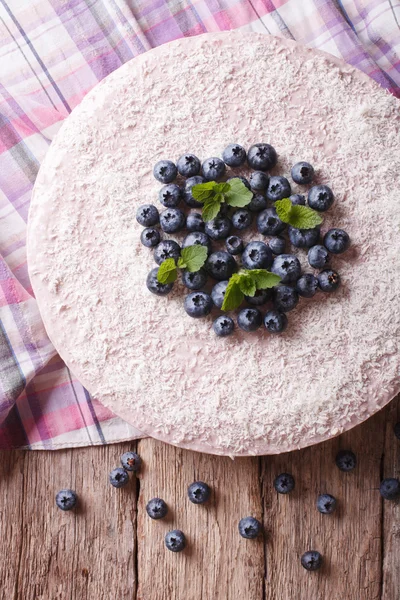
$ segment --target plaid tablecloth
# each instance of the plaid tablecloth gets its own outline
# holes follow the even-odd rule
[[[52,449],[114,442],[139,437],[139,432],[113,415],[86,391],[60,359],[45,332],[28,278],[25,243],[27,217],[31,192],[40,164],[63,120],[97,82],[139,53],[179,37],[239,28],[290,38],[340,57],[368,74],[395,95],[400,95],[400,0],[81,0],[0,0],[0,362],[0,448],[23,447],[35,449]]]

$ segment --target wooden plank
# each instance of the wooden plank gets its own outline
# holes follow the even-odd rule
[[[336,439],[301,451],[263,459],[263,483],[265,528],[271,532],[266,555],[267,574],[265,600],[274,600],[281,597],[287,600],[309,600],[313,598],[368,600],[381,599],[381,502],[378,490],[384,441],[384,413],[380,413],[362,425]],[[353,472],[343,473],[333,464],[338,449],[352,449],[358,457],[358,466]],[[313,549],[320,551],[324,557],[324,566],[320,571],[311,573],[304,570],[300,563],[301,553]],[[274,477],[281,472],[291,472],[296,480],[296,490],[287,496],[278,495],[273,488]],[[316,508],[316,498],[321,493],[331,493],[339,502],[338,512],[332,515],[321,515]],[[387,596],[387,600],[394,600],[395,596]]]
[[[264,551],[262,540],[245,540],[239,536],[237,526],[239,518],[250,515],[260,518],[262,509],[260,500],[259,459],[235,459],[214,457],[182,450],[147,439],[139,442],[138,447],[144,462],[138,508],[138,565],[139,577],[138,600],[263,600]],[[209,504],[201,506],[192,504],[187,497],[187,487],[195,480],[203,480],[212,487],[213,493]],[[164,547],[164,537],[167,531],[175,528],[183,530],[188,540],[188,548],[183,552],[175,555]],[[146,515],[145,506],[148,500],[156,496],[162,497],[168,504],[170,511],[169,518],[154,522]]]

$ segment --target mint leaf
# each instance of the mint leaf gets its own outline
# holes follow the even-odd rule
[[[213,198],[216,192],[216,186],[220,185],[213,181],[202,183],[203,184],[198,184],[192,187],[191,192],[193,197],[198,201],[203,203],[208,199]]]
[[[244,184],[239,178],[235,178],[230,180],[229,185],[228,183],[230,189],[224,193],[225,198],[225,202],[229,205],[233,207],[243,207],[249,204],[252,200],[253,194]]]
[[[230,189],[230,183],[228,183],[224,182],[226,183],[221,183],[215,184],[215,185],[214,189],[216,193],[219,193],[223,194],[229,191]]]
[[[208,254],[208,250],[205,246],[199,245],[193,245],[182,249],[181,253],[182,261],[189,272],[195,272],[201,269],[205,263],[207,259]],[[180,266],[179,263],[178,261],[178,266]]]
[[[266,289],[271,288],[277,285],[282,280],[279,276],[264,269],[254,269],[246,271],[248,276],[252,279],[257,289]]]
[[[275,202],[275,207],[278,217],[284,222],[298,229],[311,229],[322,223],[322,219],[318,212],[306,206],[298,205],[292,205],[291,200],[287,198]]]
[[[180,258],[179,256],[178,262],[177,264],[178,268],[183,269],[187,267],[186,263],[181,256]]]
[[[205,201],[202,211],[202,216],[204,221],[209,221],[215,218],[218,214],[220,210],[221,204],[222,203],[218,201],[216,202],[212,199]]]
[[[292,203],[289,198],[285,198],[281,200],[276,201],[274,205],[278,216],[280,220],[286,223],[289,223],[289,220],[293,206]]]
[[[174,258],[169,258],[164,261],[160,266],[157,275],[157,279],[160,283],[165,284],[173,283],[177,278],[177,269]]]
[[[244,299],[244,295],[239,286],[240,276],[241,275],[235,274],[229,279],[228,285],[225,292],[224,299],[221,309],[224,311],[229,311],[238,308]]]
[[[245,296],[249,296],[252,297],[255,295],[256,291],[256,285],[251,275],[251,271],[250,270],[249,274],[242,274],[240,275],[240,279],[238,283],[241,291]]]

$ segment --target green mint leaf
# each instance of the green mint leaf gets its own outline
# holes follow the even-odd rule
[[[250,270],[249,274],[241,274],[240,276],[239,283],[239,287],[242,293],[246,296],[248,296],[253,297],[255,294],[257,289],[256,284],[251,275],[251,271]]]
[[[257,289],[266,289],[271,288],[279,284],[281,280],[279,276],[264,269],[254,269],[246,271],[248,276],[252,279]]]
[[[205,246],[199,245],[193,245],[182,249],[181,253],[182,259],[185,264],[185,266],[189,272],[195,272],[200,270],[206,262],[208,254],[208,250]],[[178,264],[179,267],[179,261]]]
[[[244,295],[239,286],[240,276],[241,275],[235,274],[229,279],[228,285],[225,292],[224,299],[221,309],[224,311],[228,311],[236,309],[240,306],[244,299]]]
[[[183,256],[179,257],[178,262],[177,264],[178,268],[183,269],[187,267],[187,265],[182,257]]]
[[[177,269],[174,258],[169,258],[162,262],[159,268],[157,275],[157,279],[160,283],[165,284],[173,283],[177,278]]]
[[[202,216],[204,221],[209,221],[215,218],[218,214],[220,210],[221,204],[221,202],[216,202],[212,199],[205,201],[202,211]]]
[[[217,183],[214,188],[216,193],[224,194],[230,190],[230,184],[228,183]]]
[[[321,224],[323,219],[321,217],[318,212],[306,206],[298,205],[294,205],[292,209],[289,222],[290,225],[298,229],[311,229]]]
[[[289,198],[285,198],[281,200],[276,201],[274,205],[278,216],[280,220],[286,223],[289,223],[289,221],[293,206],[292,203]]]
[[[233,207],[243,207],[249,204],[252,200],[253,194],[244,184],[239,178],[235,178],[229,181],[229,190],[224,193],[225,198],[225,202],[229,205]]]
[[[210,199],[214,197],[216,192],[215,188],[219,185],[215,181],[194,185],[191,191],[193,197],[198,201],[203,203]]]

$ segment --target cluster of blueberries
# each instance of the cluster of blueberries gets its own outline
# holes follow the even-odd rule
[[[164,208],[160,213],[155,205],[147,204],[138,207],[136,219],[145,228],[141,234],[141,241],[146,247],[154,248],[154,258],[157,265],[170,258],[178,260],[182,246],[172,239],[161,240],[160,229],[167,234],[174,234],[186,230],[187,234],[183,239],[182,248],[199,244],[207,247],[208,255],[205,267],[194,273],[185,270],[182,275],[183,284],[192,292],[185,297],[184,308],[188,315],[197,318],[207,316],[214,306],[221,308],[229,279],[239,266],[234,257],[240,255],[243,269],[268,269],[282,278],[280,284],[271,290],[258,290],[254,297],[246,297],[247,307],[240,310],[237,316],[237,326],[246,331],[254,331],[263,324],[270,333],[279,333],[285,330],[288,324],[286,313],[295,308],[301,296],[311,299],[317,291],[332,292],[340,285],[340,275],[329,266],[330,254],[339,254],[347,250],[350,244],[349,236],[345,231],[335,228],[328,231],[320,244],[320,226],[310,229],[297,229],[285,223],[279,218],[273,203],[289,197],[293,205],[306,205],[305,195],[292,194],[290,182],[283,176],[269,176],[266,172],[277,164],[277,153],[270,144],[261,143],[252,145],[248,152],[238,144],[231,144],[223,151],[222,158],[212,157],[202,163],[194,154],[186,154],[180,157],[176,164],[168,160],[158,161],[153,170],[155,178],[164,185],[159,192],[159,200]],[[183,204],[190,208],[201,208],[202,204],[193,197],[192,190],[195,185],[209,181],[221,181],[226,176],[226,165],[232,169],[242,167],[246,162],[252,171],[249,178],[239,176],[245,186],[253,192],[253,198],[246,208],[231,209],[223,203],[217,217],[205,223],[200,212],[185,213],[179,206]],[[307,202],[309,207],[320,212],[328,210],[334,201],[332,190],[327,185],[314,185],[308,190]],[[295,247],[308,249],[308,261],[311,268],[319,270],[318,274],[308,273],[302,274],[300,263],[296,255],[286,253],[287,239],[281,235],[286,228],[290,243]],[[298,162],[290,169],[293,181],[301,185],[311,184],[315,169],[308,162]],[[268,243],[253,241],[245,245],[239,234],[231,234],[232,228],[238,233],[251,227],[255,213],[257,230],[260,234],[270,237]],[[161,284],[157,278],[157,266],[147,276],[147,287],[154,294],[165,295],[172,291],[173,283]],[[230,335],[234,329],[234,320],[224,313],[214,321],[213,328],[218,336]],[[271,300],[274,307],[263,316],[258,307]],[[213,251],[212,241],[225,242],[225,250]],[[217,282],[209,293],[204,290],[209,276]],[[183,179],[183,186],[175,181],[179,176]]]

